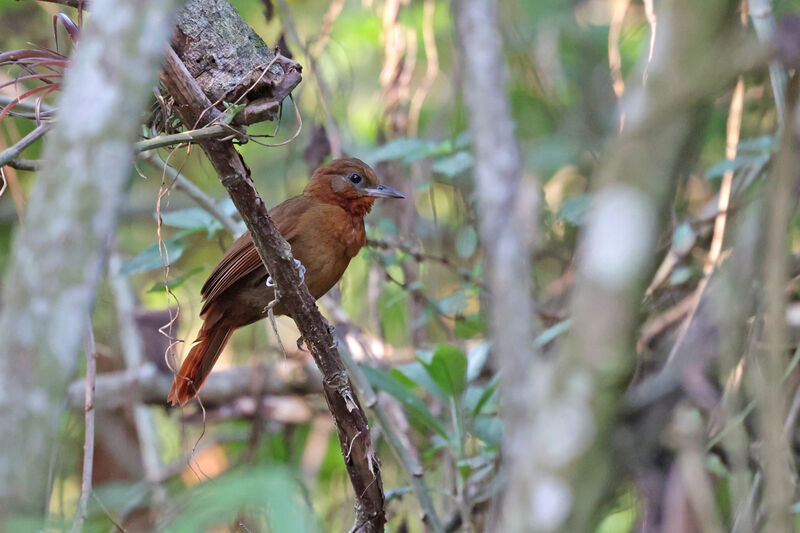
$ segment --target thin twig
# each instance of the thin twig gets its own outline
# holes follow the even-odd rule
[[[755,475],[749,492],[743,506],[739,507],[736,512],[732,529],[733,533],[745,533],[746,529],[742,529],[741,525],[746,522],[746,517],[752,516],[754,510],[756,498],[761,489],[763,478],[762,472],[758,471]],[[788,436],[795,426],[800,414],[800,386],[795,391],[794,397],[783,427],[784,433]]]
[[[687,407],[679,407],[674,416],[673,425],[673,438],[677,441],[678,453],[676,461],[686,492],[686,496],[695,512],[702,533],[724,533],[715,503],[715,491],[705,467],[705,453],[703,445],[703,424],[701,416],[697,410]]]
[[[657,35],[657,19],[654,7],[654,0],[643,0],[645,11],[645,16],[650,28],[650,33],[649,46],[646,66],[643,72],[642,79],[643,85],[647,80],[649,66],[652,60],[655,48],[655,44]]]
[[[162,406],[169,391],[173,375],[160,372],[153,364],[148,362],[139,367],[120,371],[104,373],[97,377],[95,396],[98,410],[112,410],[122,408],[130,402],[136,402]],[[305,395],[321,393],[320,376],[313,365],[301,365],[291,359],[270,366],[267,372],[267,381],[261,385],[266,395]],[[243,396],[249,396],[248,385],[251,381],[249,369],[242,367],[234,367],[216,371],[211,374],[203,389],[203,397],[208,404],[215,405],[230,403]],[[83,402],[83,380],[76,380],[69,385],[68,396],[71,408],[79,407]]]
[[[776,26],[771,0],[748,0],[747,6],[758,40],[765,44],[770,45],[776,40],[774,35]],[[771,85],[779,123],[779,130],[782,131],[785,125],[784,119],[787,111],[787,86],[788,80],[786,71],[779,60],[774,59],[769,62],[769,70]]]
[[[295,117],[298,124],[297,128],[292,136],[285,140],[277,143],[268,143],[257,140],[257,137],[263,137],[254,135],[247,137],[249,141],[253,142],[262,146],[269,147],[278,147],[287,145],[294,141],[299,136],[302,131],[303,125],[302,117],[293,96],[290,93],[289,98],[292,102],[295,113]],[[267,137],[272,137],[272,135],[263,135]]]
[[[51,129],[52,124],[48,123],[42,123],[15,144],[2,152],[0,152],[0,167],[4,166],[10,161],[15,159],[28,147],[40,138]]]
[[[229,234],[235,237],[244,232],[242,225],[238,223],[230,216],[219,208],[213,199],[206,194],[182,173],[167,163],[156,152],[143,152],[140,157],[168,175],[174,184],[175,189],[182,191],[199,205],[203,209],[216,218],[222,225]]]
[[[330,144],[333,158],[341,158],[343,153],[343,146],[342,135],[338,125],[331,111],[332,105],[332,94],[326,82],[320,73],[316,57],[310,52],[307,44],[303,42],[298,33],[295,25],[293,16],[288,4],[285,0],[277,0],[283,14],[282,18],[286,32],[289,36],[301,49],[307,58],[309,69],[316,82],[320,98],[320,102],[326,117],[326,130]]]
[[[36,159],[33,160],[29,159],[16,158],[8,161],[5,165],[17,170],[28,171],[39,171],[42,167],[43,161]]]
[[[94,456],[95,423],[94,396],[96,373],[96,352],[94,336],[90,319],[86,340],[86,366],[85,389],[85,435],[81,491],[72,531],[74,533],[80,533],[88,513],[88,500],[92,490],[92,479]]]
[[[728,211],[730,203],[734,170],[729,168],[723,175],[718,198],[718,213],[715,219],[712,241],[704,269],[705,275],[710,275],[717,263],[721,254]],[[745,85],[743,77],[739,76],[731,102],[727,126],[726,157],[727,161],[734,161],[737,155],[737,149],[740,136]]]
[[[15,103],[15,109],[19,108],[29,112],[36,113],[37,105],[24,100],[17,102],[17,99],[0,93],[0,107],[4,107],[12,103]],[[55,108],[43,102],[38,106],[40,118],[53,113]]]
[[[722,375],[727,377],[724,383],[724,393],[720,403],[725,412],[739,410],[744,402],[741,377],[745,366],[745,359],[738,348],[725,344],[736,338],[733,322],[736,315],[734,308],[728,307],[724,312],[720,328],[720,336],[721,342],[718,366]],[[729,480],[732,509],[745,509],[750,481],[750,472],[747,462],[748,437],[742,426],[737,423],[720,443],[728,456],[730,475]],[[717,267],[721,254],[733,191],[734,170],[730,169],[723,174],[717,199],[717,214],[714,219],[713,236],[704,268],[704,272],[707,277]],[[745,87],[743,76],[739,76],[731,100],[727,124],[726,159],[730,161],[735,160],[740,137]],[[740,22],[744,31],[747,27],[747,0],[741,0]],[[741,519],[750,527],[750,519],[752,515],[745,512]]]
[[[423,252],[404,243],[399,241],[393,241],[378,239],[368,239],[365,246],[376,248],[383,250],[398,250],[408,255],[415,261],[419,263],[426,261],[435,262],[440,264],[450,269],[461,277],[465,281],[476,286],[482,290],[486,291],[486,285],[482,280],[473,276],[462,268],[453,263],[447,256],[439,256]]]
[[[51,3],[62,5],[75,8],[81,7],[86,8],[89,1],[75,0],[42,0],[40,1]]]
[[[408,131],[409,137],[416,137],[418,132],[419,119],[422,107],[426,97],[433,85],[439,72],[439,63],[438,50],[436,45],[434,24],[435,4],[434,0],[424,0],[422,30],[423,42],[427,63],[427,67],[425,75],[414,94],[409,105],[408,122]]]
[[[315,40],[314,45],[310,52],[316,59],[320,56],[328,42],[333,28],[333,25],[340,14],[344,6],[344,0],[333,0],[330,4],[323,18],[323,19],[320,31]]]
[[[624,94],[625,84],[622,72],[622,58],[619,44],[624,20],[630,5],[630,0],[615,0],[612,4],[612,15],[609,28],[608,45],[608,51],[609,69],[612,80],[612,87],[618,102],[620,102]],[[619,112],[619,128],[621,132],[624,127],[624,112],[620,107]]]
[[[237,137],[244,134],[229,125],[217,124],[204,127],[190,130],[168,135],[161,135],[153,138],[140,141],[134,145],[134,149],[139,152],[190,142],[196,142],[202,140],[230,137],[230,136]]]
[[[674,363],[691,324],[695,317],[704,293],[720,258],[726,225],[728,209],[730,205],[734,172],[732,168],[724,173],[718,197],[718,209],[715,221],[711,245],[704,267],[704,277],[698,284],[695,290],[691,309],[681,326],[678,338],[672,347],[664,368],[671,367]],[[727,124],[726,149],[726,159],[732,161],[736,158],[741,126],[743,108],[744,86],[743,76],[739,76],[732,98]]]

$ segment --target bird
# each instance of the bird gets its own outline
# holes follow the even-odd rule
[[[302,193],[283,202],[270,210],[269,215],[278,230],[291,246],[293,256],[304,273],[304,280],[311,295],[317,300],[326,293],[339,281],[352,259],[366,243],[364,218],[370,211],[376,198],[406,198],[402,192],[379,182],[375,172],[369,165],[356,158],[335,159],[316,169]],[[174,378],[167,400],[172,405],[184,405],[198,394],[234,330],[268,317],[268,305],[274,300],[274,289],[248,231],[236,239],[220,260],[201,289],[203,304],[200,315],[203,322],[197,338]],[[274,315],[288,314],[279,300],[272,308]]]

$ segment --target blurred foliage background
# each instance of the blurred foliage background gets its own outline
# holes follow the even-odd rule
[[[394,418],[421,462],[442,521],[457,531],[467,508],[479,531],[503,482],[497,466],[504,427],[498,416],[498,369],[488,342],[482,255],[473,174],[475,161],[463,103],[450,2],[438,0],[232,0],[232,4],[265,41],[304,65],[303,81],[293,94],[302,124],[285,101],[279,127],[269,122],[250,128],[252,133],[275,133],[274,143],[299,135],[283,147],[265,147],[250,143],[240,148],[263,198],[271,206],[301,192],[312,170],[337,150],[373,163],[385,181],[409,195],[405,203],[378,202],[368,220],[369,244],[351,264],[337,290],[321,304],[325,314],[344,331],[357,331],[362,344],[351,348],[371,383],[394,410]],[[229,530],[346,531],[353,521],[352,496],[333,427],[322,397],[312,391],[263,398],[242,390],[242,398],[175,410],[156,404],[144,408],[155,427],[158,479],[146,479],[131,407],[99,411],[94,496],[87,530],[106,531],[118,524],[128,531],[162,528],[171,531]],[[537,180],[542,192],[533,283],[544,331],[536,342],[545,347],[569,328],[567,302],[578,234],[591,200],[592,178],[603,150],[620,129],[618,100],[645,57],[651,35],[645,7],[640,1],[501,1],[500,18],[513,114],[527,178]],[[233,238],[216,219],[171,185],[160,168],[141,159],[131,174],[114,250],[136,298],[136,313],[150,363],[164,372],[182,358],[199,327],[200,286]],[[654,316],[690,292],[701,277],[711,223],[708,210],[725,170],[742,171],[765,166],[773,148],[777,118],[767,70],[746,74],[739,157],[725,161],[726,126],[732,91],[717,95],[708,125],[696,138],[696,153],[673,201],[671,232],[661,236],[660,255],[675,247],[683,250],[643,310]],[[214,372],[234,366],[271,369],[289,363],[293,372],[308,372],[309,355],[294,348],[298,333],[289,319],[278,317],[278,332],[287,353],[265,320],[237,332]],[[54,467],[49,529],[59,530],[71,522],[80,488],[82,409],[73,409],[63,421],[63,445]],[[52,17],[60,10],[75,18],[74,10],[56,4],[0,0],[0,50],[55,46]],[[389,531],[423,531],[418,503],[411,497],[403,471],[376,429],[375,436],[387,491]],[[102,286],[93,317],[101,373],[124,369],[114,293],[107,283]],[[235,218],[236,212],[200,149],[181,147],[159,153]],[[7,168],[8,188],[0,200],[0,271],[7,265],[12,233],[19,222],[34,173]],[[597,522],[597,533],[631,532],[644,511],[634,486],[622,485]],[[32,129],[31,121],[9,117],[0,122],[0,149],[13,144]],[[643,369],[657,357],[660,332],[642,344]],[[797,10],[800,1],[779,0],[772,5],[777,16]],[[37,159],[40,143],[25,151],[25,158]],[[159,250],[159,239],[166,245],[170,264]],[[70,46],[60,28],[59,48]],[[792,226],[792,250],[797,240],[797,224]],[[0,84],[16,73],[0,72]],[[172,317],[175,327],[159,331]],[[756,186],[745,182],[742,194]]]

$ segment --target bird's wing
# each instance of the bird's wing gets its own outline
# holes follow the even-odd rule
[[[203,307],[202,314],[210,303],[237,281],[263,266],[250,234],[248,231],[237,238],[219,262],[202,288],[201,293],[206,303]],[[303,196],[298,196],[287,200],[270,210],[269,215],[284,238],[291,244],[297,234],[301,217],[315,202],[310,198]]]

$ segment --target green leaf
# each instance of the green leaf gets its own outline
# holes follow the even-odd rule
[[[727,171],[734,171],[748,167],[757,167],[766,163],[771,155],[768,154],[762,154],[758,155],[741,155],[732,160],[725,159],[717,163],[710,168],[705,175],[706,179],[721,178]]]
[[[214,217],[204,210],[199,208],[189,208],[160,214],[163,225],[189,230],[198,231],[206,231],[209,238],[222,228],[221,223]]]
[[[470,411],[472,416],[474,417],[478,416],[486,405],[494,396],[497,390],[500,378],[499,374],[496,374],[482,390],[481,394],[477,398],[470,410],[469,403],[467,407]]]
[[[224,124],[231,124],[236,115],[245,107],[245,104],[233,104],[228,102],[222,101],[225,108],[225,113]]]
[[[477,471],[482,469],[486,469],[486,467],[492,467],[497,454],[487,453],[482,454],[460,460],[457,463],[459,471],[463,479],[465,479]]]
[[[488,445],[493,446],[498,446],[502,443],[503,431],[503,424],[501,419],[497,417],[478,417],[473,423],[472,429],[475,435]]]
[[[546,176],[548,179],[560,169],[575,162],[579,158],[580,148],[573,138],[558,135],[556,136],[547,137],[537,141],[531,150],[527,151],[526,160],[531,169]]]
[[[404,373],[396,367],[389,370],[389,374],[410,390],[413,390],[417,387],[421,385],[410,376]]]
[[[139,273],[162,268],[167,258],[165,255],[163,262],[159,249],[158,242],[143,250],[133,258],[123,263],[120,269],[120,274],[128,276]],[[181,231],[174,236],[163,241],[163,245],[168,251],[169,262],[173,264],[181,257],[187,246],[183,239],[187,235],[191,233],[190,231]]]
[[[382,218],[377,221],[376,225],[378,232],[381,236],[395,236],[398,234],[399,230],[396,222],[388,218]],[[368,230],[368,234],[370,233]]]
[[[191,533],[210,530],[215,526],[228,526],[244,511],[246,516],[265,517],[270,531],[289,531],[301,533],[318,531],[312,509],[306,506],[297,481],[283,468],[272,466],[268,467],[251,467],[233,470],[194,486],[187,490],[178,498],[175,512],[155,529],[177,533]]]
[[[414,394],[398,380],[387,372],[362,364],[361,367],[371,385],[376,388],[388,393],[403,404],[409,412],[409,416],[418,421],[443,437],[443,438],[448,439],[447,433],[439,421],[435,418],[426,405],[419,397]]]
[[[426,391],[443,400],[447,400],[447,393],[442,390],[431,378],[424,366],[418,362],[398,366],[392,369],[392,373],[396,372],[401,374],[405,377],[406,383],[413,382],[414,386],[408,388],[412,389],[415,387],[421,387]]]
[[[431,378],[424,366],[419,362],[415,362],[396,367],[392,371],[400,373],[409,381],[412,382],[417,386],[421,386],[426,391],[434,395],[443,400],[447,400],[448,396]]]
[[[677,266],[670,276],[669,281],[669,285],[674,286],[681,285],[689,281],[693,277],[695,273],[693,269],[687,266]]]
[[[470,226],[465,226],[457,234],[455,242],[455,247],[457,252],[460,257],[467,258],[471,257],[477,249],[478,239],[477,233],[474,227]]]
[[[690,224],[686,223],[681,223],[674,229],[672,237],[672,246],[677,254],[680,256],[684,256],[689,253],[695,244],[697,237]]]
[[[470,382],[474,381],[479,375],[486,363],[491,345],[491,341],[484,341],[471,349],[467,356],[468,361],[467,370],[467,380]]]
[[[402,500],[402,498],[412,492],[412,487],[406,485],[387,490],[386,489],[385,496],[386,504],[388,504],[393,500]]]
[[[442,158],[433,163],[432,170],[437,173],[442,174],[450,178],[454,177],[473,167],[475,163],[474,157],[468,151],[460,151],[453,155]]]
[[[481,333],[485,333],[487,325],[485,316],[481,312],[466,316],[456,316],[454,333],[458,338],[467,339],[472,338]]]
[[[580,226],[584,223],[590,204],[591,196],[587,194],[583,194],[572,198],[564,202],[556,214],[557,218],[567,222],[574,226]]]
[[[568,331],[571,323],[569,318],[555,324],[544,331],[534,340],[534,345],[539,348],[543,347],[564,333]]]
[[[186,273],[168,282],[169,288],[173,290],[179,287],[189,279],[197,274],[206,270],[206,267],[197,267]],[[153,285],[148,292],[152,293],[164,291],[167,284],[163,281]]]
[[[721,478],[730,478],[730,472],[728,468],[725,464],[721,459],[719,455],[713,453],[706,456],[704,463],[708,471]]]
[[[391,141],[380,147],[366,158],[367,162],[372,164],[380,162],[398,159],[411,160],[417,160],[428,156],[434,148],[436,146],[429,141],[418,139],[399,138]]]
[[[468,303],[468,295],[462,291],[457,290],[438,300],[435,300],[438,311],[445,314],[456,314],[464,310]]]
[[[447,345],[440,345],[435,351],[429,362],[421,360],[423,365],[431,377],[442,390],[454,397],[460,395],[466,387],[467,383],[467,358],[465,354],[457,348]]]
[[[97,486],[93,489],[94,497],[89,500],[89,506],[88,510],[90,516],[99,515],[103,515],[109,511],[122,512],[126,510],[132,511],[146,505],[149,488],[146,483],[112,482]]]
[[[775,144],[775,140],[773,136],[769,135],[747,139],[740,140],[737,146],[738,150],[744,152],[744,151],[761,152],[772,150]]]

